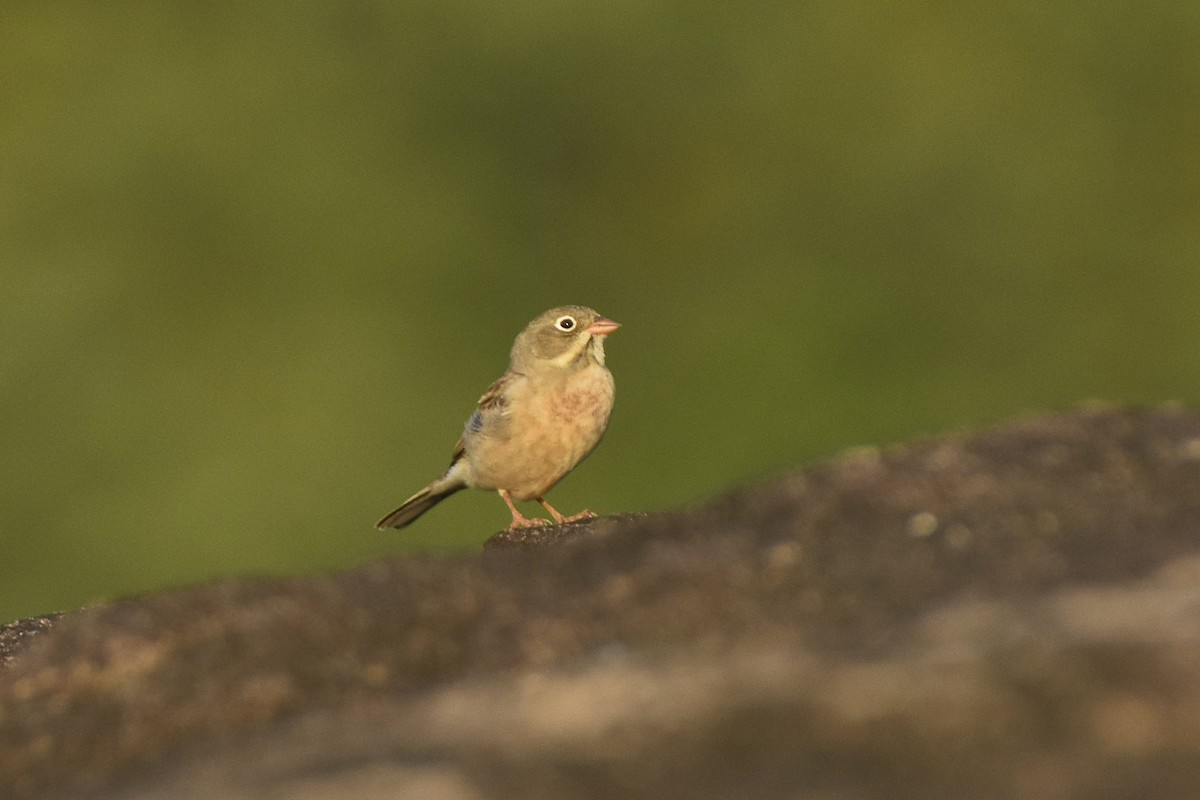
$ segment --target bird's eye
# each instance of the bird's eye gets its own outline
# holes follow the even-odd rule
[[[557,319],[554,324],[555,328],[561,331],[566,332],[574,330],[577,324],[575,318],[569,315],[564,315]]]

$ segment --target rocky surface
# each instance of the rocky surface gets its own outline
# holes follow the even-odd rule
[[[1095,798],[1200,796],[1200,415],[1185,410],[1127,411],[1089,409],[885,450],[858,449],[829,464],[738,490],[695,512],[617,517],[497,537],[476,557],[393,559],[335,575],[270,581],[235,581],[130,600],[64,615],[47,631],[24,637],[0,675],[0,797],[205,798],[568,798]]]
[[[60,615],[53,615],[36,617],[20,620],[0,626],[0,665],[6,664],[12,660],[18,652],[38,635],[50,629],[54,621]]]

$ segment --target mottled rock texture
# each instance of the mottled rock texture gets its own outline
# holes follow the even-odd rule
[[[737,490],[694,512],[624,516],[494,537],[478,557],[392,559],[332,576],[235,581],[121,601],[0,632],[0,795],[15,798],[812,798],[1200,798],[1200,416],[1190,411],[1087,409],[894,448],[856,450],[831,463]]]

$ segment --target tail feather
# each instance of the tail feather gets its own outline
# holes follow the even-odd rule
[[[465,487],[463,483],[442,478],[428,485],[378,522],[376,526],[379,530],[404,528],[442,500]]]

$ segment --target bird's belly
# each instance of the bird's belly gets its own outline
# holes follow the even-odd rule
[[[601,380],[587,381],[561,391],[547,393],[527,406],[525,413],[513,414],[497,436],[474,436],[468,445],[472,466],[472,485],[479,488],[505,489],[516,499],[526,500],[541,497],[595,448],[606,429],[613,399],[611,376],[603,375]]]

